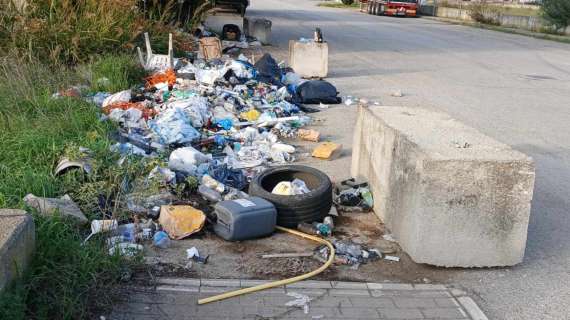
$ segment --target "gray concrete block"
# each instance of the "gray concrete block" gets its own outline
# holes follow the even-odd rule
[[[20,276],[30,263],[35,247],[35,227],[32,217],[22,210],[8,209],[0,209],[0,291],[16,278]]]
[[[331,284],[333,288],[340,289],[364,289],[364,290],[368,289],[368,288],[366,283],[356,282],[336,281],[331,281]]]
[[[269,20],[260,18],[244,17],[244,31],[247,36],[254,37],[259,40],[262,44],[266,45],[271,44],[271,32],[272,22]]]
[[[473,300],[472,298],[466,296],[462,296],[457,298],[459,302],[465,309],[469,315],[473,320],[488,320],[488,318]]]
[[[305,280],[306,281],[301,281],[286,285],[286,288],[298,288],[317,289],[328,289],[332,288],[331,282],[327,281],[323,281]]]
[[[365,178],[369,181],[375,200],[374,211],[392,231],[402,247],[415,262],[450,267],[474,267],[514,265],[522,261],[525,249],[535,174],[534,163],[529,157],[451,118],[445,114],[418,108],[386,107],[359,107],[359,111],[353,146],[352,175]]]
[[[159,284],[168,285],[188,286],[191,287],[199,287],[200,285],[200,279],[193,279],[173,278],[164,278],[160,277],[162,278],[157,278],[156,282]]]
[[[297,74],[304,78],[325,78],[328,74],[328,43],[317,43],[312,41],[306,42],[291,40],[289,43],[289,64]]]
[[[367,287],[371,290],[393,290],[397,291],[402,290],[412,290],[414,289],[412,285],[411,284],[391,283],[367,283]]]
[[[201,279],[201,286],[210,287],[240,287],[240,280],[238,279]]]

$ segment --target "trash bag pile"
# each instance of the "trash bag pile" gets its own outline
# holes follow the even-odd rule
[[[254,62],[241,53],[238,58],[212,59],[174,59],[174,69],[167,65],[154,70],[138,87],[118,92],[99,92],[86,98],[100,108],[102,121],[112,121],[117,127],[111,151],[121,154],[120,167],[131,158],[147,159],[149,163],[156,163],[150,173],[142,173],[133,181],[124,181],[120,187],[122,194],[119,206],[134,217],[134,222],[122,225],[106,220],[94,220],[93,234],[107,230],[95,226],[104,225],[118,237],[113,241],[114,248],[118,245],[121,253],[140,250],[138,246],[126,244],[152,240],[158,248],[167,247],[169,242],[165,240],[164,232],[172,239],[181,239],[201,230],[207,220],[198,203],[191,197],[198,197],[210,206],[220,201],[249,198],[244,191],[252,177],[268,167],[295,161],[295,147],[282,141],[283,138],[297,138],[318,142],[320,133],[301,128],[311,123],[311,117],[301,110],[304,103],[340,103],[336,90],[331,84],[321,81],[302,80],[293,70],[280,66],[271,55],[266,54]],[[295,193],[307,192],[306,187],[295,185]],[[180,189],[186,190],[185,196],[181,196]],[[172,205],[182,201],[183,205]]]
[[[297,88],[302,80],[292,72],[285,72],[269,54],[265,54],[254,66],[243,54],[238,59],[220,60],[199,60],[179,62],[176,68],[156,72],[145,79],[145,84],[139,88],[110,94],[97,93],[99,105],[106,118],[118,124],[120,139],[111,149],[124,155],[136,155],[146,157],[168,157],[168,167],[156,167],[156,174],[164,176],[171,184],[194,176],[199,182],[199,192],[210,201],[245,196],[240,191],[247,185],[248,179],[267,166],[294,161],[295,147],[281,142],[282,137],[296,136],[298,129],[310,123],[312,119],[301,111],[298,104],[294,103]]]

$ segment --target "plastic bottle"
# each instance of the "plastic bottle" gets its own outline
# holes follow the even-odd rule
[[[368,206],[368,207],[372,208],[374,204],[374,203],[371,191],[367,188],[360,188],[360,195],[364,200]]]
[[[206,200],[213,202],[217,202],[222,201],[222,197],[220,193],[210,188],[205,185],[200,185],[198,188],[198,193],[203,196]]]

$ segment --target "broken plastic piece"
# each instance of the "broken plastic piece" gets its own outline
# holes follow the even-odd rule
[[[88,220],[79,207],[71,198],[68,194],[60,198],[46,198],[38,197],[32,194],[27,194],[23,199],[26,204],[27,205],[37,210],[40,214],[47,215],[52,215],[58,213],[62,214],[64,216],[69,216],[75,218],[79,223],[84,224],[88,222]]]

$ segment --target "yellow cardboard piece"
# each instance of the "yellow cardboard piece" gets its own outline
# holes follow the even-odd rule
[[[336,151],[340,150],[342,147],[342,145],[331,142],[325,142],[317,146],[313,151],[312,156],[317,158],[326,159],[330,159]]]
[[[319,142],[320,136],[320,132],[317,131],[312,129],[298,129],[298,136],[303,140],[315,142]]]
[[[206,218],[205,214],[200,210],[194,208],[194,207],[186,205],[162,205],[159,218],[159,222],[171,238],[179,240],[199,231],[203,228]]]

